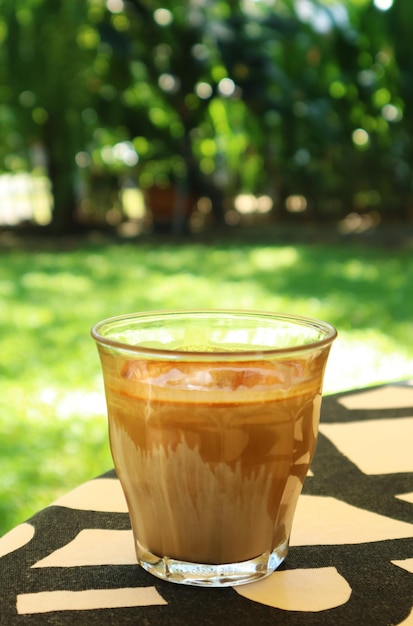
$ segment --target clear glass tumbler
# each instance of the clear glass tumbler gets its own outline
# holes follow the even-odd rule
[[[165,580],[201,586],[223,586],[251,582],[274,571],[286,557],[295,507],[316,447],[323,378],[328,354],[337,331],[328,323],[295,315],[231,310],[182,310],[139,313],[121,316],[99,322],[92,329],[101,360],[108,413],[110,445],[116,470],[127,500],[138,561],[146,570]]]

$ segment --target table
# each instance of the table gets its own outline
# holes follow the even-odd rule
[[[269,625],[297,626],[301,625],[368,626],[413,625],[413,380],[342,393],[324,398],[317,451],[298,506],[287,560],[275,574],[255,583],[222,589],[191,587],[160,581],[136,565],[125,500],[113,470],[76,488],[0,539],[0,624],[5,626],[24,625],[157,625]]]

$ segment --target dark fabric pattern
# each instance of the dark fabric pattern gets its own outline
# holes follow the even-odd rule
[[[321,532],[319,543],[307,543],[301,539],[306,531],[302,512],[297,522],[300,526],[284,565],[268,579],[270,584],[283,580],[300,581],[310,585],[309,597],[300,585],[295,595],[292,581],[285,600],[280,601],[271,590],[260,596],[255,583],[248,586],[247,595],[242,588],[203,589],[164,582],[147,573],[135,563],[122,561],[114,563],[112,554],[104,562],[108,544],[103,541],[97,553],[102,562],[83,563],[89,556],[88,538],[96,531],[127,531],[113,534],[127,550],[130,528],[128,513],[124,510],[101,510],[88,510],[83,506],[64,505],[64,500],[43,510],[0,540],[0,625],[66,626],[139,624],[161,626],[224,625],[341,626],[413,626],[413,471],[409,459],[397,458],[398,449],[389,449],[388,457],[383,457],[383,471],[366,473],[360,466],[360,450],[374,455],[380,426],[389,429],[389,420],[394,421],[394,429],[389,431],[396,442],[400,432],[400,450],[406,449],[406,435],[409,431],[413,460],[413,386],[407,382],[338,394],[324,398],[317,451],[301,497],[306,506],[325,504],[353,519],[355,529],[360,519],[360,536],[331,543],[327,536],[340,537],[339,517],[332,517]],[[113,470],[90,483],[91,494],[94,486],[117,487],[117,478]],[[372,441],[356,439],[357,433],[363,432],[364,425],[371,428]],[[353,425],[357,450],[347,452]],[[312,581],[322,581],[323,587],[311,592]],[[59,560],[72,559],[70,566],[59,565]],[[113,535],[98,534],[95,539],[109,537]],[[380,398],[386,398],[385,409],[380,404]],[[270,605],[263,602],[264,595],[270,601]],[[386,450],[386,441],[378,442]]]

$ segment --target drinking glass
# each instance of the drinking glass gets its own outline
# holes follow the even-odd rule
[[[92,329],[101,361],[108,414],[110,445],[116,471],[126,497],[139,565],[154,575],[173,582],[204,586],[224,586],[251,582],[274,571],[286,557],[294,512],[316,445],[324,372],[330,348],[337,331],[326,322],[294,315],[255,311],[223,310],[179,310],[139,313],[119,316],[99,322]]]

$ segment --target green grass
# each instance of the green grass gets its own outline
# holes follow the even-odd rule
[[[230,307],[275,310],[319,317],[334,324],[340,332],[329,362],[325,384],[326,393],[413,376],[413,259],[408,250],[343,245],[307,244],[291,245],[225,242],[213,244],[157,242],[101,243],[77,242],[73,247],[58,251],[51,246],[34,249],[11,247],[0,252],[0,535],[78,484],[112,467],[107,441],[105,408],[97,350],[89,334],[90,327],[97,321],[108,316],[141,310],[186,307]]]

